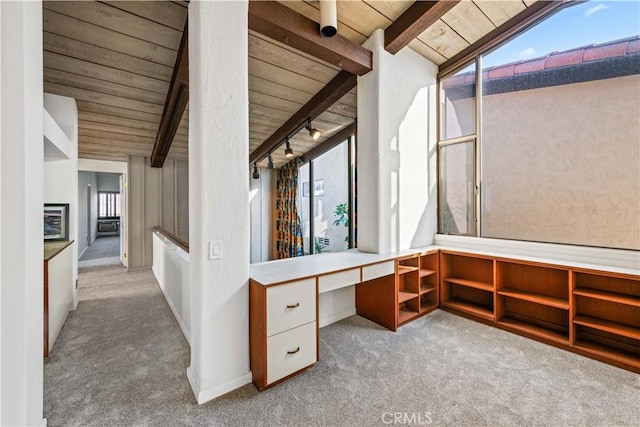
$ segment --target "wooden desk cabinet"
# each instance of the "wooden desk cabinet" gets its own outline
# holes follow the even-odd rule
[[[314,365],[318,358],[318,333],[317,286],[315,277],[278,285],[265,287],[253,281],[250,282],[250,330],[251,364],[254,383],[260,391]]]

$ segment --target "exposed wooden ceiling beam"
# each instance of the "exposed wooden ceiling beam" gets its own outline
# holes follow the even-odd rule
[[[339,66],[343,69],[357,75],[362,75],[372,70],[372,52],[340,35],[328,38],[322,37],[319,31],[319,24],[312,20],[275,1],[250,1],[248,21],[250,29],[277,41],[281,42],[332,64]]]
[[[157,135],[151,156],[151,167],[162,167],[169,151],[182,117],[188,102],[189,72],[188,37],[188,20],[185,25],[172,76]]]
[[[395,54],[412,41],[456,5],[461,0],[441,0],[439,1],[417,1],[412,5],[397,19],[385,30],[385,49],[390,53]]]
[[[282,144],[286,137],[299,128],[308,120],[313,120],[357,85],[357,76],[351,73],[343,70],[336,75],[333,79],[296,112],[277,130],[257,148],[250,154],[249,161],[253,163],[262,159]]]
[[[357,127],[356,122],[353,122],[329,138],[318,145],[308,152],[301,156],[302,162],[306,163],[320,156],[333,148],[341,143],[347,139],[352,135],[356,133]]]
[[[501,44],[511,37],[524,30],[531,24],[536,21],[557,12],[563,8],[570,5],[581,3],[583,1],[553,1],[539,0],[521,12],[487,34],[439,66],[439,71],[438,75],[440,78],[455,71],[459,68],[465,65],[478,55]]]

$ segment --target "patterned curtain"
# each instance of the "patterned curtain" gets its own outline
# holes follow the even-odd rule
[[[301,256],[304,254],[303,249],[301,222],[297,207],[298,177],[298,171],[301,160],[298,158],[283,166],[279,171],[277,181],[276,220],[276,248],[279,259]]]

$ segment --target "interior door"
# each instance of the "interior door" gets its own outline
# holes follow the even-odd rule
[[[128,245],[127,234],[127,207],[126,203],[127,199],[126,189],[127,191],[126,178],[126,174],[120,174],[119,179],[120,201],[120,226],[119,230],[120,234],[120,261],[124,267],[128,267],[127,249]]]

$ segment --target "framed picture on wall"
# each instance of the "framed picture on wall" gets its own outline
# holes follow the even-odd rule
[[[69,204],[44,204],[44,240],[69,240],[69,217],[68,213],[69,209]]]

